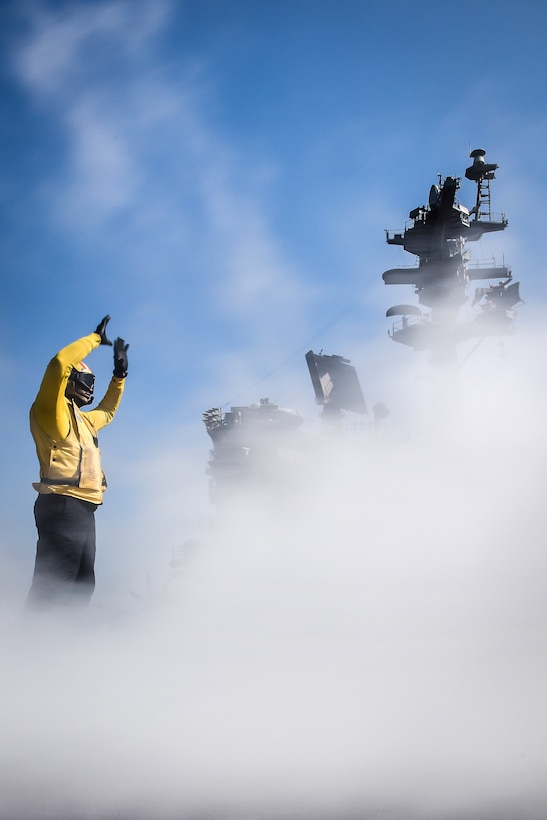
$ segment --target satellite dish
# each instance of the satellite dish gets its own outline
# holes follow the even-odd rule
[[[388,309],[386,313],[386,317],[396,316],[400,315],[405,316],[405,315],[422,316],[422,311],[417,306],[411,305],[403,305],[394,306]]]

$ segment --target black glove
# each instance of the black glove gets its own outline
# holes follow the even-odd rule
[[[107,338],[106,333],[106,326],[110,320],[110,316],[108,315],[101,320],[95,331],[101,338],[101,345],[107,345],[112,346],[112,342]]]
[[[123,338],[117,337],[114,342],[114,368],[113,375],[118,378],[124,378],[127,376],[128,366],[128,362],[127,351],[130,345],[125,343]]]

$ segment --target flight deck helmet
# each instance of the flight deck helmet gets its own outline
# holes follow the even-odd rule
[[[79,407],[92,403],[95,377],[90,368],[84,362],[80,362],[73,366],[68,381],[66,394],[68,398],[73,398]]]

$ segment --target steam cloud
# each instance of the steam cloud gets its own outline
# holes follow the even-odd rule
[[[55,617],[4,624],[0,814],[1,818],[106,818],[359,817],[398,818],[534,816],[545,804],[545,647],[543,452],[538,446],[545,406],[540,361],[524,369],[518,355],[515,362],[492,362],[462,377],[458,423],[439,424],[415,438],[400,437],[393,429],[346,434],[340,438],[302,436],[277,466],[224,499],[216,520],[184,559],[160,595],[118,617],[93,610],[69,624]]]

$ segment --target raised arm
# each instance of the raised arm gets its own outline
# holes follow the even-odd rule
[[[85,415],[89,418],[97,431],[111,422],[117,410],[123,394],[125,381],[124,378],[120,378],[113,376],[108,387],[105,395],[98,405],[94,409],[87,411]]]
[[[65,438],[68,434],[70,426],[70,418],[65,397],[67,382],[74,365],[86,358],[91,352],[101,344],[101,336],[97,331],[77,340],[61,350],[52,358],[47,367],[34,403],[33,408],[38,424],[52,439],[57,440]]]
[[[128,370],[128,357],[127,353],[129,346],[123,338],[119,337],[115,339],[113,347],[114,359],[114,365],[113,376],[105,395],[97,407],[87,413],[94,427],[98,430],[110,423],[114,416],[119,405],[123,392]]]

